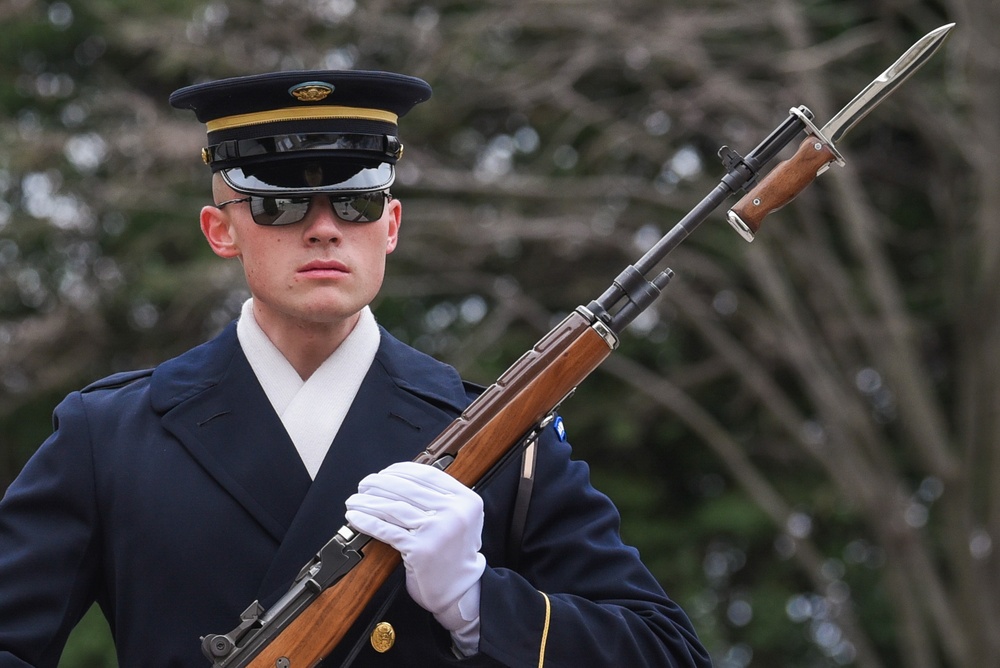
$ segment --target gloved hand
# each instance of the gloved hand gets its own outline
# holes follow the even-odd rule
[[[403,461],[364,478],[359,485],[359,492],[348,498],[346,518],[355,529],[390,545],[401,553],[405,569],[407,590],[415,602],[433,614],[440,624],[451,632],[458,648],[466,654],[477,652],[479,637],[479,607],[480,579],[485,569],[486,559],[480,552],[484,516],[482,499],[479,495],[441,470],[424,464]]]

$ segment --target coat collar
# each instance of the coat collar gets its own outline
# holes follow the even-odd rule
[[[236,324],[234,320],[215,338],[161,365],[154,371],[151,388],[153,408],[160,413],[165,413],[187,400],[220,383],[235,359],[243,356],[236,334]],[[460,412],[470,400],[460,377],[453,368],[402,343],[380,326],[380,345],[375,360],[399,389],[431,403]]]

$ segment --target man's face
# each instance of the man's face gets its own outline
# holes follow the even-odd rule
[[[326,196],[314,197],[306,217],[300,222],[284,226],[260,226],[251,219],[249,203],[235,203],[224,208],[204,207],[201,218],[202,228],[214,251],[222,257],[237,257],[241,260],[249,287],[255,301],[255,314],[262,327],[291,325],[308,328],[314,325],[353,325],[359,311],[375,298],[383,283],[386,255],[396,247],[402,208],[397,200],[389,200],[380,220],[364,223],[347,222],[336,217]],[[239,197],[237,193],[217,182],[214,190],[217,202]]]

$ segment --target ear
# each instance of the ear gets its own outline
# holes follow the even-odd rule
[[[237,257],[240,253],[237,241],[228,217],[221,209],[213,206],[206,206],[201,210],[200,221],[201,229],[211,248],[219,256],[225,258]]]
[[[389,224],[386,251],[387,254],[392,253],[398,244],[398,238],[401,221],[401,211],[402,207],[401,202],[397,199],[393,199],[388,201]]]

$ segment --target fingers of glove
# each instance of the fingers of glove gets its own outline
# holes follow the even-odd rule
[[[482,498],[446,473],[423,464],[403,461],[367,477],[359,484],[359,492],[347,500],[348,520],[356,529],[389,544],[401,553],[411,575],[407,581],[438,580],[438,570],[445,579],[456,564],[474,562],[481,546],[484,515]]]
[[[394,511],[395,506],[379,506],[379,512],[392,514],[399,524],[412,528],[436,526],[447,533],[463,532],[481,533],[483,520],[483,501],[477,493],[462,484],[446,473],[429,466],[412,462],[403,462],[391,466],[378,473],[366,477],[359,486],[359,492],[348,505],[359,502],[358,496],[364,497],[366,504],[372,504],[376,498],[408,504],[414,508],[427,513],[424,517],[417,513],[404,513],[402,509]]]
[[[354,510],[349,510],[345,516],[348,523],[356,530],[391,546],[401,553],[406,553],[413,535],[410,531],[385,520],[362,511]]]
[[[378,473],[370,475],[363,479],[359,485],[359,492],[394,498],[406,499],[414,505],[429,510],[435,510],[453,505],[455,498],[462,499],[465,504],[475,504],[479,495],[443,471],[430,466],[413,462],[400,462],[390,466]]]
[[[348,510],[358,511],[377,518],[406,530],[413,531],[417,530],[438,512],[434,509],[429,509],[415,504],[410,500],[404,497],[378,495],[370,491],[356,493],[346,500],[345,505]]]

